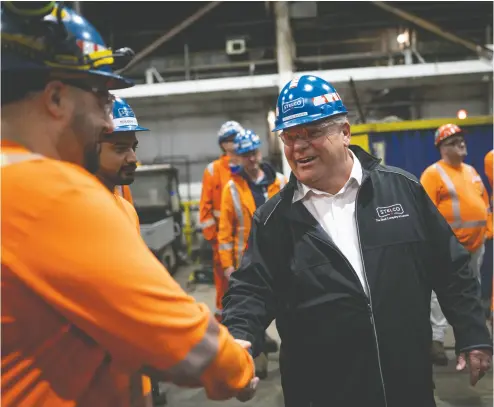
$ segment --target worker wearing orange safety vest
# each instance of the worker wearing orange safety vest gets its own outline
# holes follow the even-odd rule
[[[441,160],[428,167],[421,176],[421,182],[430,198],[450,225],[458,239],[471,254],[470,267],[480,281],[480,269],[482,264],[484,252],[484,242],[486,238],[489,204],[487,192],[477,171],[471,166],[463,162],[468,153],[462,130],[457,125],[447,124],[440,127],[435,134],[435,144],[441,155]],[[447,358],[444,351],[444,333],[447,326],[447,322],[439,306],[434,292],[431,304],[431,320],[433,332],[432,358],[438,364],[443,365],[447,363]]]
[[[199,218],[200,224],[204,238],[211,244],[213,259],[213,269],[216,292],[216,304],[215,317],[221,323],[222,302],[223,295],[227,288],[228,282],[223,273],[219,256],[217,238],[221,201],[221,193],[227,182],[231,179],[232,171],[236,171],[240,168],[232,161],[233,149],[233,140],[237,134],[244,130],[238,122],[232,121],[227,121],[221,127],[218,134],[218,141],[223,154],[220,158],[208,164],[203,175],[202,188],[199,209]]]
[[[490,185],[491,191],[490,204],[491,202],[491,210],[490,215],[488,220],[487,233],[486,238],[491,240],[490,243],[492,248],[493,230],[494,230],[493,217],[493,208],[494,204],[493,197],[493,173],[494,171],[493,166],[493,162],[494,150],[490,150],[486,155],[484,161],[484,168],[485,174],[488,179]],[[492,282],[491,301],[491,313],[490,317],[491,327],[492,332],[494,309],[494,278]]]
[[[259,137],[252,130],[246,130],[235,137],[234,151],[240,163],[241,170],[238,174],[234,174],[222,191],[221,211],[218,234],[219,254],[223,273],[227,279],[240,264],[243,252],[246,247],[253,215],[256,209],[282,189],[287,182],[284,175],[276,172],[268,163],[262,162],[261,145]],[[265,378],[267,374],[267,361],[265,353],[278,351],[278,344],[266,334],[264,340],[264,351],[256,360],[256,377]]]
[[[217,323],[206,306],[199,304],[184,292],[149,250],[126,215],[118,209],[114,195],[94,176],[99,164],[100,137],[112,129],[111,110],[114,99],[108,90],[132,86],[132,82],[111,72],[129,62],[129,50],[112,51],[106,47],[97,31],[82,17],[67,8],[58,9],[53,2],[5,2],[1,4],[2,139],[1,144],[2,239],[1,243],[2,301],[2,407],[93,407],[126,407],[143,405],[142,392],[135,400],[131,391],[134,377],[140,381],[143,374],[190,387],[204,387],[209,398],[221,400],[249,395],[255,385],[253,361],[247,350],[248,343],[235,341],[224,327]],[[99,47],[84,47],[85,41],[92,41]]]
[[[121,208],[128,218],[132,225],[136,227],[138,233],[140,234],[140,227],[138,215],[132,204],[132,200],[127,198],[121,193],[124,186],[130,191],[129,185],[134,181],[134,175],[137,164],[136,150],[138,145],[138,141],[136,137],[136,132],[149,131],[146,128],[139,126],[134,113],[130,106],[123,99],[116,97],[113,103],[113,112],[112,116],[113,124],[113,132],[104,135],[101,143],[100,156],[100,165],[96,176],[114,195],[118,206]],[[142,384],[142,392],[145,398],[146,407],[152,407],[153,403],[151,391],[151,380],[147,377],[143,377]],[[138,392],[139,388],[134,390]]]
[[[493,228],[494,230],[492,211],[494,203],[492,198],[493,188],[493,156],[494,150],[490,150],[486,155],[484,159],[484,168],[485,174],[488,179],[490,186],[491,190],[491,194],[490,199],[491,209],[488,220],[487,226],[487,230],[486,239],[493,239]]]

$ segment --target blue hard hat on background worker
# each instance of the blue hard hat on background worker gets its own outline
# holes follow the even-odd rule
[[[234,121],[227,121],[221,126],[219,131],[218,134],[218,141],[220,145],[224,142],[240,133],[245,130],[243,128],[238,122]]]
[[[261,143],[259,136],[253,131],[248,129],[243,132],[237,135],[234,140],[234,148],[235,154],[239,155],[243,155],[248,153],[260,149]]]
[[[309,124],[330,117],[340,115],[347,114],[348,112],[335,88],[330,83],[319,77],[312,75],[304,75],[288,82],[281,91],[277,101],[275,127],[272,131],[274,132],[297,126]]]
[[[123,99],[119,97],[115,97],[112,114],[114,127],[113,132],[136,132],[149,131],[149,129],[139,126],[136,116],[133,110],[129,104]]]

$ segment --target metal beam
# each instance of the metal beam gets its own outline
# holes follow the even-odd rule
[[[222,1],[214,1],[209,3],[208,3],[193,14],[174,27],[169,31],[165,34],[153,42],[147,47],[138,53],[136,55],[132,61],[125,67],[116,72],[120,74],[129,69],[136,64],[146,57],[163,44],[191,25],[198,20],[204,15],[218,6]]]
[[[461,45],[466,48],[479,55],[479,56],[483,56],[490,60],[493,60],[493,52],[486,47],[464,39],[450,32],[446,31],[434,24],[411,13],[405,11],[393,6],[386,2],[378,1],[372,1],[373,4],[384,10],[396,15],[401,18],[435,34],[451,42]]]

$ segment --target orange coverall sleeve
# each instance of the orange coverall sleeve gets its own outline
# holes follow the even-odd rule
[[[233,206],[233,202],[228,182],[222,191],[221,208],[218,236],[218,251],[222,268],[225,269],[234,265],[233,249],[234,245],[234,236],[235,214]]]
[[[483,191],[482,197],[486,206],[486,210],[488,214],[487,217],[487,224],[486,228],[485,237],[487,239],[492,239],[493,237],[493,219],[492,210],[489,197],[488,191],[482,181],[480,181],[482,183]],[[481,180],[480,176],[479,175],[475,169],[474,168],[475,173],[478,177]]]
[[[484,170],[489,182],[491,189],[493,188],[493,174],[494,170],[493,165],[493,158],[494,154],[492,150],[485,156],[484,163]]]
[[[248,384],[254,373],[252,357],[240,345],[236,344],[226,328],[217,323],[206,306],[198,303],[190,296],[186,294],[148,249],[145,243],[136,232],[135,227],[116,206],[114,199],[104,188],[66,188],[43,212],[32,224],[25,235],[22,259],[13,261],[20,276],[29,286],[70,321],[110,353],[113,359],[130,372],[142,369],[143,373],[186,386],[204,386],[209,397],[218,400],[228,399]]]
[[[213,241],[217,239],[217,225],[213,210],[214,179],[213,172],[213,163],[210,163],[204,171],[202,183],[202,187],[199,208],[199,220],[204,238],[209,241]]]
[[[420,181],[429,197],[436,207],[439,205],[439,195],[438,195],[441,184],[437,171],[430,167],[423,172]]]

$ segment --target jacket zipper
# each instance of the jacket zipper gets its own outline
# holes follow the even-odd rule
[[[385,407],[387,407],[387,399],[385,386],[381,362],[378,339],[377,332],[375,325],[375,321],[373,313],[372,300],[370,287],[368,282],[366,273],[364,260],[361,243],[358,220],[358,206],[357,204],[360,191],[366,179],[363,179],[357,193],[355,201],[355,220],[357,233],[357,237],[359,245],[359,249],[362,261],[363,274],[368,293],[368,305],[370,317],[375,339],[377,354],[378,363],[381,380],[382,387],[383,391],[384,403]],[[356,276],[356,272],[354,271],[354,272]]]
[[[373,313],[372,301],[370,287],[367,279],[362,249],[361,245],[359,228],[357,220],[358,197],[361,189],[366,179],[363,179],[356,196],[355,203],[355,218],[360,255],[361,255],[364,279],[368,294],[368,296],[362,288],[363,293],[366,298],[367,305],[370,317],[370,321],[372,326],[375,340],[379,370],[383,392],[384,402],[384,406],[387,407],[387,400],[384,379],[382,369],[377,332],[375,326],[375,321]],[[330,247],[334,249],[345,261],[361,286],[359,277],[353,267],[337,246],[329,244]],[[316,236],[313,237],[326,244],[328,243],[320,239]]]
[[[372,326],[376,345],[377,356],[378,360],[378,364],[381,381],[382,389],[383,389],[384,403],[385,407],[387,407],[387,400],[384,381],[381,364],[377,333],[375,326],[375,322],[373,313],[371,296],[370,289],[365,272],[365,266],[363,260],[363,254],[361,248],[360,248],[360,252],[362,259],[363,271],[365,283],[369,294],[367,296],[364,289],[361,289],[363,294],[366,299],[367,306],[370,317],[370,321]],[[338,248],[338,247],[329,244],[329,246],[339,254],[344,260],[350,269],[361,286],[360,279],[357,274],[353,267],[348,260]],[[323,243],[328,245],[328,243],[324,241],[316,236],[312,236]],[[357,223],[357,234],[360,247],[360,237]],[[357,195],[358,198],[358,192]]]

